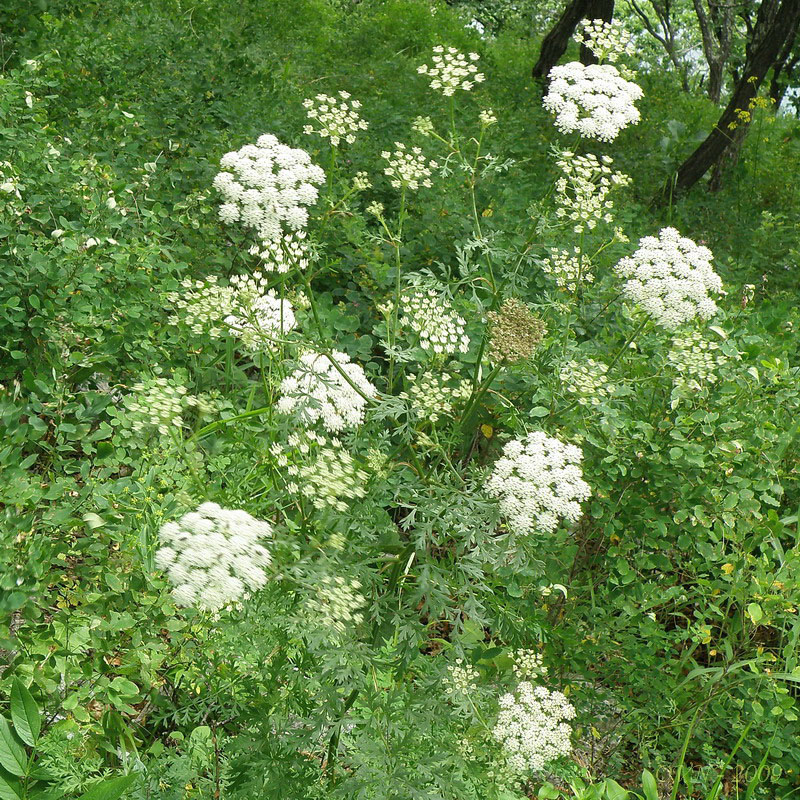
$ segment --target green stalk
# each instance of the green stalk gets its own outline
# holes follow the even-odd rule
[[[328,357],[331,364],[334,368],[351,388],[368,403],[373,406],[376,402],[375,399],[368,396],[360,389],[344,371],[336,360],[332,355],[332,351],[326,347],[317,349],[319,353]],[[304,283],[308,292],[308,297],[314,320],[319,332],[320,338],[322,340],[326,339],[314,298],[309,279],[304,275]]]
[[[354,688],[347,697],[344,704],[340,720],[330,739],[325,762],[325,767],[329,772],[331,783],[335,778],[333,771],[335,764],[341,729],[341,723],[344,717],[355,702],[359,693],[359,688]]]
[[[202,496],[207,497],[207,487],[201,479],[187,451],[185,460],[193,480],[197,488],[200,492]],[[184,446],[185,443],[180,439],[177,431],[173,427],[171,430],[172,438],[178,452],[185,449]],[[195,437],[193,436],[188,440],[190,441]]]
[[[395,260],[396,274],[394,303],[389,341],[393,350],[396,345],[399,311],[401,276],[401,257],[400,250],[402,239],[402,234],[405,217],[406,197],[406,187],[402,186],[397,235],[393,237],[395,250]],[[395,359],[393,353],[390,353],[389,373],[388,377],[387,390],[391,392],[394,382]]]
[[[328,175],[328,192],[329,196],[332,196],[336,163],[337,147],[331,144],[331,153],[329,170]]]
[[[670,800],[676,800],[686,754],[691,736],[696,722],[702,706],[697,708],[684,740],[678,763],[677,769],[672,791],[670,796]]]
[[[325,765],[329,773],[331,784],[336,780],[332,770],[335,764],[341,729],[341,723],[348,711],[354,704],[361,690],[356,687],[350,692],[345,701],[339,722],[332,734],[328,745]],[[398,557],[390,577],[384,596],[388,596],[396,587],[401,571],[414,549],[414,545],[410,542]],[[370,639],[375,647],[377,644],[377,638],[380,630],[380,626],[377,620],[373,623],[373,628]]]
[[[649,320],[649,318],[645,317],[637,328],[633,332],[608,366],[609,371],[617,362],[628,347],[643,329]]]
[[[480,389],[472,394],[465,407],[464,414],[461,425],[462,431],[466,432],[477,408],[479,403],[488,391],[492,383],[503,365],[499,364],[492,369]]]

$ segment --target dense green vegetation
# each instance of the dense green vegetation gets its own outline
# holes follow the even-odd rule
[[[529,73],[553,9],[503,16],[493,36],[480,37],[462,7],[420,0],[194,0],[50,1],[0,17],[0,244],[4,275],[0,290],[0,715],[0,798],[133,798],[610,798],[785,798],[800,790],[798,607],[800,603],[800,422],[797,171],[800,123],[758,106],[740,157],[714,194],[700,186],[674,204],[653,203],[679,163],[716,122],[719,107],[680,82],[649,45],[628,61],[643,92],[640,121],[608,144],[559,134]],[[252,253],[253,231],[218,218],[220,158],[267,133],[308,153],[326,172],[308,220],[311,265],[273,273]],[[163,527],[209,501],[269,523],[267,582],[240,602],[209,610],[211,587],[183,603],[165,567]],[[724,289],[713,317],[667,331],[627,296],[615,265],[666,226],[710,249]],[[580,449],[588,496],[578,518],[519,531],[488,484],[507,445],[536,431]],[[510,768],[495,727],[499,701],[524,678],[563,693],[574,708],[570,753],[522,775]],[[298,323],[294,330],[250,348],[235,325],[186,308],[187,279],[228,287],[258,271]],[[287,380],[307,350],[344,353],[364,370],[359,392],[335,368],[330,376],[364,420],[333,433],[286,408]],[[612,188],[613,219],[579,233],[557,213],[563,153],[608,155],[631,182]],[[304,134],[307,98],[342,91],[357,99],[368,126],[351,145]],[[484,82],[444,98],[417,69],[439,44],[477,55]],[[424,347],[407,300],[421,286],[469,343],[440,354]],[[429,187],[391,186],[385,157],[400,141],[436,160]],[[697,331],[713,365],[698,378],[674,337]],[[578,279],[559,287],[552,274],[551,249],[580,250]],[[156,420],[152,404],[172,388],[174,404]],[[418,116],[429,116],[436,136],[419,133]]]

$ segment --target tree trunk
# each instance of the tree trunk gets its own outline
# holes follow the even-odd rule
[[[556,23],[542,41],[539,57],[532,71],[532,77],[536,79],[545,79],[567,49],[570,39],[581,19],[602,19],[608,22],[612,18],[614,6],[614,0],[571,0]],[[582,46],[581,51],[581,62],[586,63],[593,63],[593,57],[590,51]]]
[[[593,21],[599,19],[605,22],[610,23],[613,17],[614,7],[615,0],[591,0],[583,18]],[[597,59],[593,53],[586,46],[582,45],[580,49],[580,61],[585,65],[597,63]]]
[[[631,7],[643,23],[645,30],[663,46],[680,79],[682,90],[688,94],[689,88],[688,74],[689,70],[689,64],[679,56],[676,40],[676,26],[672,17],[671,0],[648,0],[655,14],[658,23],[654,23],[642,6],[635,0],[628,0]],[[657,26],[660,26],[660,33]]]
[[[708,85],[707,93],[710,100],[716,104],[720,102],[724,76],[724,63],[720,60],[713,60],[708,63],[709,70]]]
[[[790,34],[795,35],[800,17],[800,0],[762,0],[752,38],[748,45],[744,69],[731,98],[714,129],[680,167],[674,179],[664,189],[662,201],[667,202],[673,197],[686,192],[713,166],[721,161],[728,150],[740,137],[735,134],[736,129],[744,123],[742,112],[751,113],[751,101],[755,98],[768,71],[774,65]]]
[[[729,0],[707,0],[708,12],[704,5],[704,0],[692,0],[701,32],[704,54],[709,68],[708,97],[715,103],[719,103],[724,81],[724,69],[730,55],[733,23],[733,7]]]

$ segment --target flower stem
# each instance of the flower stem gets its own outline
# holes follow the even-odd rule
[[[393,240],[395,251],[395,266],[396,270],[394,304],[392,312],[391,327],[389,342],[393,351],[396,345],[399,311],[401,279],[401,246],[406,204],[406,188],[404,185],[401,191],[401,199],[397,233]],[[387,390],[391,392],[394,382],[395,361],[393,352],[390,352],[390,358]]]
[[[494,367],[485,380],[483,384],[477,392],[473,391],[471,398],[467,402],[462,420],[462,430],[467,431],[472,418],[478,405],[489,389],[492,383],[503,365],[499,364]]]
[[[650,319],[646,316],[639,325],[633,332],[617,353],[612,361],[608,366],[609,371],[617,362],[625,351],[644,328]]]

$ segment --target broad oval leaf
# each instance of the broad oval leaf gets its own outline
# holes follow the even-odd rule
[[[41,722],[39,710],[35,701],[30,692],[17,677],[12,684],[11,695],[11,716],[15,731],[22,741],[29,746],[34,746],[38,738],[41,728]]]
[[[0,800],[22,800],[23,796],[23,790],[20,782],[13,778],[0,775]]]
[[[26,774],[28,759],[24,748],[13,732],[7,720],[2,716],[0,716],[0,765],[13,775],[18,776],[22,776]]]
[[[753,624],[757,625],[761,620],[764,616],[762,608],[758,603],[750,603],[747,607],[747,613],[753,623]]]
[[[605,781],[605,797],[609,800],[626,800],[629,796],[629,794],[622,786],[612,779],[608,778]]]
[[[80,796],[77,800],[118,800],[129,786],[131,786],[136,779],[136,774],[109,779],[93,787],[87,792]]]
[[[645,800],[659,800],[658,793],[657,783],[652,773],[645,769],[642,774],[642,784]]]

